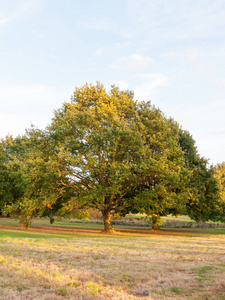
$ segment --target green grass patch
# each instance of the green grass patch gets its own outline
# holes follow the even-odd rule
[[[165,217],[162,217],[163,222],[164,221],[169,220],[175,221],[186,222],[196,222],[188,217],[189,216],[184,215],[175,217],[176,216],[169,215]]]
[[[225,235],[225,228],[174,228],[170,229],[162,229],[166,231],[171,231],[179,233],[179,232],[183,232],[184,234],[188,236],[197,235],[201,236],[204,235]]]
[[[179,288],[175,287],[172,287],[171,290],[172,292],[178,295],[182,294],[182,292]]]
[[[62,287],[58,289],[58,294],[63,296],[67,296],[68,294],[68,290],[64,287]]]
[[[29,229],[26,231],[15,230],[7,229],[1,229],[0,227],[0,240],[3,239],[11,239],[17,238],[22,239],[26,238],[41,239],[46,239],[44,240],[53,239],[101,239],[105,240],[112,239],[112,240],[117,239],[126,240],[128,237],[125,235],[117,236],[119,235],[107,235],[95,233],[90,234],[86,233],[79,234],[69,233],[59,234],[61,233],[43,233],[33,232],[29,231]],[[130,237],[131,241],[134,237]]]
[[[37,233],[31,232],[22,232],[14,230],[0,230],[0,238],[39,238],[43,239],[56,238],[69,238],[69,234],[62,235],[60,234]]]
[[[211,266],[205,266],[197,268],[193,268],[190,270],[196,272],[199,278],[198,279],[199,281],[212,280],[213,278],[212,276],[208,276],[211,270],[212,271],[214,268]]]
[[[102,238],[102,235],[98,234],[100,235],[89,234],[91,235],[85,234],[81,235],[77,235],[70,233],[63,234],[51,233],[41,233],[20,231],[7,229],[8,230],[1,230],[0,228],[0,239],[3,238],[26,238],[45,239],[53,239],[57,238],[62,239],[87,238]]]
[[[47,219],[34,219],[33,223],[31,228],[34,228],[43,226],[56,229],[56,231],[58,226],[58,228],[80,229],[100,230],[103,229],[103,225],[89,222],[90,223],[70,222],[60,220],[51,225]],[[225,235],[225,228],[162,228],[163,232],[171,232],[181,234],[188,236],[217,235]],[[36,238],[38,236],[41,238],[73,238],[75,235],[78,236],[77,234],[69,233],[50,233],[52,234],[46,233],[35,233],[28,230],[26,231],[15,230],[13,229],[10,234],[13,237],[28,237],[32,238],[32,237]],[[143,230],[150,229],[150,227],[127,226],[123,225],[114,225],[115,230],[126,229],[133,229],[138,230],[140,235]],[[7,226],[18,226],[18,221],[7,218],[0,218],[0,225]],[[85,237],[102,237],[102,235],[97,232],[95,234],[94,232],[90,234],[83,233],[85,234],[80,233],[79,236],[80,238]],[[0,229],[0,236],[6,236],[10,233],[5,233],[6,228]]]

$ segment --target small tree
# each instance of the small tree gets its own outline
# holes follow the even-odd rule
[[[24,143],[27,138],[19,136],[15,138],[11,136],[6,136],[5,139],[1,139],[0,144],[0,209],[2,213],[6,206],[14,203],[23,196],[25,191],[25,187],[22,183],[22,175],[20,171],[20,165],[26,155],[26,150],[24,147]]]
[[[214,175],[218,182],[219,188],[219,199],[217,207],[217,213],[216,220],[223,222],[225,222],[225,162],[216,165],[214,169],[215,169],[215,175]]]
[[[0,193],[3,213],[18,217],[21,225],[29,227],[34,216],[48,216],[53,223],[55,213],[56,215],[62,207],[62,201],[71,196],[62,183],[64,168],[62,160],[55,154],[55,148],[49,140],[48,135],[45,131],[38,130],[33,127],[22,137],[13,138],[8,136],[1,144],[2,169],[0,173],[1,177],[1,188]]]

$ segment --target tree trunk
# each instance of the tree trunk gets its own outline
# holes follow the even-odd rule
[[[114,230],[112,226],[111,219],[111,215],[110,210],[105,209],[105,210],[102,211],[103,216],[104,228],[103,232],[108,233],[113,233],[114,231]]]
[[[50,216],[49,215],[50,223],[51,224],[53,224],[55,221],[54,217]]]
[[[155,230],[159,230],[159,227],[157,223],[152,223],[152,229]]]
[[[159,230],[158,222],[158,218],[159,218],[156,214],[152,214],[152,229],[155,230]]]

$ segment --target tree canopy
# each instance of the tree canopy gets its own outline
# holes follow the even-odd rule
[[[54,216],[68,216],[76,214],[81,217],[85,216],[84,209],[91,208],[97,209],[102,212],[105,232],[113,231],[111,217],[124,215],[130,212],[141,212],[153,217],[153,224],[158,217],[170,214],[176,215],[185,213],[197,220],[209,219],[215,215],[217,189],[217,181],[213,175],[213,169],[207,167],[207,161],[198,155],[194,140],[188,132],[182,130],[174,120],[166,117],[163,113],[148,102],[138,102],[134,100],[132,92],[120,90],[113,85],[108,93],[102,84],[98,83],[94,86],[87,84],[80,88],[76,88],[70,102],[65,102],[61,108],[56,110],[51,123],[45,130],[40,130],[33,127],[26,131],[25,135],[15,139],[8,137],[0,143],[0,160],[1,168],[0,177],[1,181],[0,196],[1,209],[7,213],[18,214],[22,223],[28,227],[33,216],[48,216],[52,221]]]
[[[191,193],[187,199],[186,206],[186,211],[190,218],[196,221],[200,221],[215,220],[217,213],[219,190],[218,183],[214,175],[214,170],[213,166],[208,166],[208,161],[204,158],[203,158],[198,154],[194,139],[192,137],[188,131],[180,130],[180,134],[179,143],[184,153],[185,165],[186,168],[191,171],[189,175],[186,179],[185,183]]]
[[[59,150],[58,154],[66,163],[66,170],[70,184],[73,183],[75,193],[72,201],[64,207],[72,210],[73,205],[80,207],[94,207],[102,212],[106,231],[112,231],[111,216],[115,214],[122,214],[134,208],[141,211],[164,215],[171,211],[176,209],[180,212],[183,205],[181,194],[185,172],[183,158],[183,153],[178,143],[179,137],[178,127],[173,120],[166,118],[159,109],[157,109],[149,103],[139,103],[133,100],[133,94],[128,91],[121,91],[113,86],[108,94],[102,84],[97,84],[96,86],[88,85],[76,89],[72,101],[64,104],[62,108],[55,112],[55,116],[49,128],[50,136],[57,144]]]
[[[22,175],[20,171],[20,164],[23,160],[26,154],[23,147],[24,138],[20,137],[14,138],[11,136],[6,136],[6,138],[0,141],[0,210],[2,211],[5,205],[9,205],[14,203],[24,194],[25,188],[22,182],[21,177]]]

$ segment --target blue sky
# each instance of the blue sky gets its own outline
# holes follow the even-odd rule
[[[8,134],[18,135],[23,133],[32,123],[41,129],[50,123],[53,116],[53,110],[59,108],[64,101],[69,101],[75,87],[90,83],[102,82],[108,89],[112,83],[135,92],[135,98],[139,100],[150,100],[168,116],[173,117],[182,127],[190,132],[195,140],[200,154],[214,164],[225,161],[225,0],[215,0],[111,0],[0,0],[0,137],[4,138]]]

